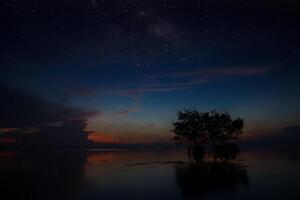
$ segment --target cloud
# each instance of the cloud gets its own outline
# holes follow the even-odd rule
[[[173,136],[169,132],[169,128],[164,126],[150,123],[137,123],[122,121],[104,121],[100,119],[94,119],[96,123],[95,123],[93,127],[89,127],[94,130],[89,135],[89,139],[95,142],[102,143],[144,143],[163,142],[167,142],[171,141]],[[100,123],[102,125],[96,125]]]
[[[23,131],[23,133],[28,134],[28,133],[32,134],[33,133],[40,132],[41,130],[41,129],[34,127],[29,127]]]
[[[38,147],[80,147],[87,146],[89,143],[88,136],[89,132],[85,130],[87,126],[87,121],[82,119],[82,120],[65,121],[62,126],[40,126],[36,133],[35,131],[29,140],[28,138],[25,145],[28,145]]]
[[[200,77],[204,79],[202,80],[209,80],[213,78],[223,77],[230,76],[241,76],[258,75],[263,74],[275,68],[274,66],[237,66],[239,67],[221,68],[205,68],[197,70],[180,72],[176,73],[167,73],[158,75],[155,77],[166,78],[175,78],[194,77]]]
[[[0,128],[0,133],[5,133],[14,132],[20,130],[17,128]]]
[[[89,134],[88,137],[89,140],[94,142],[97,143],[115,143],[117,142],[115,138],[110,136],[110,135],[99,133],[97,133],[93,132]]]
[[[188,89],[190,88],[186,87],[170,87],[166,86],[168,87],[143,87],[130,89],[120,90],[116,90],[108,92],[107,94],[112,94],[124,96],[134,96],[140,94],[146,93],[161,92],[165,92],[174,91]]]
[[[129,108],[118,111],[113,114],[122,115],[128,115],[130,113],[137,112],[141,110],[138,108],[132,107],[134,108]]]
[[[83,119],[84,119],[95,114],[95,112],[88,112],[57,103],[51,102],[39,96],[17,89],[13,88],[0,84],[0,91],[2,98],[0,98],[0,128],[21,128],[34,127],[40,125],[40,124],[53,123]]]
[[[138,95],[146,93],[163,92],[168,92],[173,91],[190,89],[200,85],[215,81],[226,77],[233,76],[251,76],[264,74],[276,68],[277,67],[271,66],[236,66],[238,67],[222,68],[204,68],[192,71],[172,72],[160,74],[155,74],[147,77],[148,80],[151,79],[153,83],[148,83],[136,88],[115,90],[109,91],[105,93],[110,94],[123,96],[134,97]]]
[[[89,112],[85,111],[65,105],[49,101],[39,96],[17,89],[0,84],[0,90],[2,97],[0,100],[0,131],[5,133],[0,135],[2,139],[15,138],[19,145],[36,146],[74,146],[83,145],[88,142],[87,138],[88,134],[85,130],[88,118],[96,115],[96,112]]]

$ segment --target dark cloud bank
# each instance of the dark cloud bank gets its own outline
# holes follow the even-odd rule
[[[84,111],[57,103],[51,102],[39,96],[14,88],[9,87],[3,84],[0,84],[0,91],[2,98],[0,98],[0,130],[15,130],[13,131],[5,132],[0,135],[2,139],[7,137],[15,139],[17,146],[38,147],[56,146],[73,147],[86,146],[89,142],[86,137],[88,133],[85,129],[87,124],[87,118],[94,115],[95,113]]]

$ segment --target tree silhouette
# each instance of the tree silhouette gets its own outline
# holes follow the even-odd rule
[[[224,160],[229,159],[234,157],[233,154],[238,152],[237,147],[233,142],[243,133],[242,128],[243,130],[244,123],[241,118],[233,119],[229,113],[217,113],[216,111],[206,112],[200,112],[195,109],[185,109],[182,111],[178,111],[178,117],[177,121],[173,123],[175,136],[174,138],[176,142],[181,143],[187,143],[193,152],[191,153],[199,155],[204,154],[195,152],[196,151],[203,151],[203,146],[210,145],[215,156],[219,157]]]

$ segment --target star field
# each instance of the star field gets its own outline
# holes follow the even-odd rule
[[[171,136],[169,132],[171,123],[179,109],[193,107],[206,111],[213,109],[227,110],[246,119],[246,130],[257,135],[259,131],[272,132],[283,127],[299,124],[299,92],[300,87],[299,72],[299,2],[294,0],[259,1],[233,0],[188,0],[184,1],[174,0],[46,0],[42,1],[34,0],[23,1],[13,0],[5,0],[0,3],[0,82],[3,87],[3,95],[10,87],[23,94],[18,96],[27,100],[26,95],[39,97],[37,102],[48,102],[59,106],[57,115],[65,109],[76,113],[74,118],[84,122],[82,130],[89,131],[93,140],[106,140],[110,142],[168,142]],[[41,130],[41,124],[74,121],[73,117],[56,117],[51,111],[51,117],[44,117],[45,121],[33,120],[23,123],[0,124],[3,130],[34,128]],[[23,112],[13,109],[17,107],[5,100],[2,106],[16,113]],[[25,108],[28,117],[40,116],[40,112],[31,115]],[[12,116],[11,121],[24,119]],[[42,105],[42,112],[49,112]],[[31,96],[28,105],[34,100]],[[6,117],[5,112],[1,119]]]

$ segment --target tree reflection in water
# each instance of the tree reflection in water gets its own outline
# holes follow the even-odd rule
[[[248,186],[249,184],[248,176],[246,168],[240,164],[233,163],[207,162],[192,162],[184,164],[179,164],[175,166],[176,178],[178,184],[181,190],[183,195],[189,197],[197,197],[199,198],[211,194],[215,194],[218,192],[234,192],[238,186]]]

